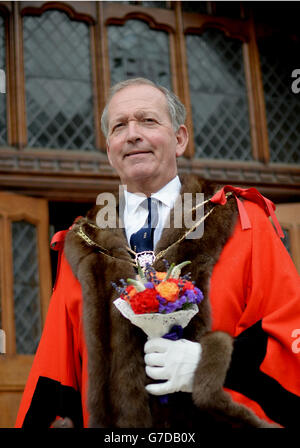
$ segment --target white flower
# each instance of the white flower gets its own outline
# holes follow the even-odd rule
[[[113,303],[125,318],[129,319],[132,323],[142,329],[147,334],[148,338],[161,337],[168,333],[174,325],[179,325],[183,328],[185,328],[193,317],[198,311],[198,307],[196,304],[192,304],[190,308],[186,310],[181,310],[166,314],[155,313],[135,314],[129,303],[119,297]]]

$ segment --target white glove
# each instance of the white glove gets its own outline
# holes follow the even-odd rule
[[[146,342],[144,349],[145,353],[146,374],[151,378],[157,380],[167,380],[165,383],[152,384],[146,385],[146,390],[153,395],[162,395],[177,392],[192,392],[194,373],[201,358],[202,346],[198,343],[183,339],[173,341],[162,338],[153,338]]]

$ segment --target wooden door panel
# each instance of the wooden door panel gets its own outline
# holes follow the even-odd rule
[[[24,313],[30,324],[31,314],[31,309],[26,301],[26,295],[19,294],[18,302],[16,302],[17,291],[15,285],[32,280],[26,277],[26,271],[20,263],[19,272],[16,268],[17,261],[22,261],[24,267],[31,268],[33,257],[37,274],[38,284],[36,288],[36,296],[32,299],[37,301],[41,330],[44,324],[51,294],[51,274],[49,246],[48,204],[46,200],[33,198],[14,194],[7,192],[0,192],[0,301],[1,305],[0,326],[5,332],[6,342],[6,353],[0,356],[0,427],[13,427],[15,422],[19,405],[32,363],[34,355],[34,350],[29,348],[28,354],[21,344],[16,344],[17,339],[22,342],[23,330],[20,326],[23,316],[23,311],[19,311],[15,304],[23,305]],[[19,231],[19,239],[16,243],[16,229],[34,229],[33,236],[35,240],[36,255],[32,254],[30,248],[28,252],[28,242]],[[27,337],[30,343],[31,333]],[[22,274],[25,278],[20,281]],[[19,260],[22,254],[23,259]]]

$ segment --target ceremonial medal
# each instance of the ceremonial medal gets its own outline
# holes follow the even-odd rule
[[[135,262],[137,266],[139,265],[143,268],[144,268],[148,265],[152,265],[153,264],[155,260],[155,256],[154,251],[144,251],[135,254]]]

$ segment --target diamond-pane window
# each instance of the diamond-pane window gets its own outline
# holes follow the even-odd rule
[[[252,160],[248,105],[243,62],[242,45],[240,41],[228,38],[219,30],[211,29],[200,35],[186,35],[187,56],[194,131],[195,147],[196,156],[204,158],[239,160]]]
[[[168,33],[160,30],[153,30],[144,22],[137,20],[129,20],[122,26],[112,25],[108,26],[109,53],[110,61],[110,67],[111,85],[126,79],[136,77],[145,77],[166,87],[171,88],[170,62]]]
[[[38,345],[41,333],[41,316],[40,305],[39,282],[38,257],[37,244],[37,234],[36,227],[32,224],[25,221],[12,222],[13,260],[14,286],[14,308],[16,335],[16,345],[18,354],[34,354]]]
[[[65,149],[95,150],[92,92],[92,82],[90,52],[90,33],[89,26],[83,22],[71,21],[65,13],[57,11],[47,11],[40,17],[25,16],[23,20],[24,38],[24,54],[28,147],[43,147]]]
[[[282,37],[275,39],[264,39],[259,42],[259,49],[265,100],[271,161],[279,163],[300,163],[300,95],[292,93],[292,85],[293,79],[291,76],[293,69],[299,68],[299,64],[300,44],[297,45],[282,41]]]
[[[6,118],[6,95],[0,92],[0,145],[4,145],[7,141],[7,132],[6,127],[7,129]],[[0,69],[5,72],[6,61],[5,52],[5,25],[4,20],[0,15]]]

